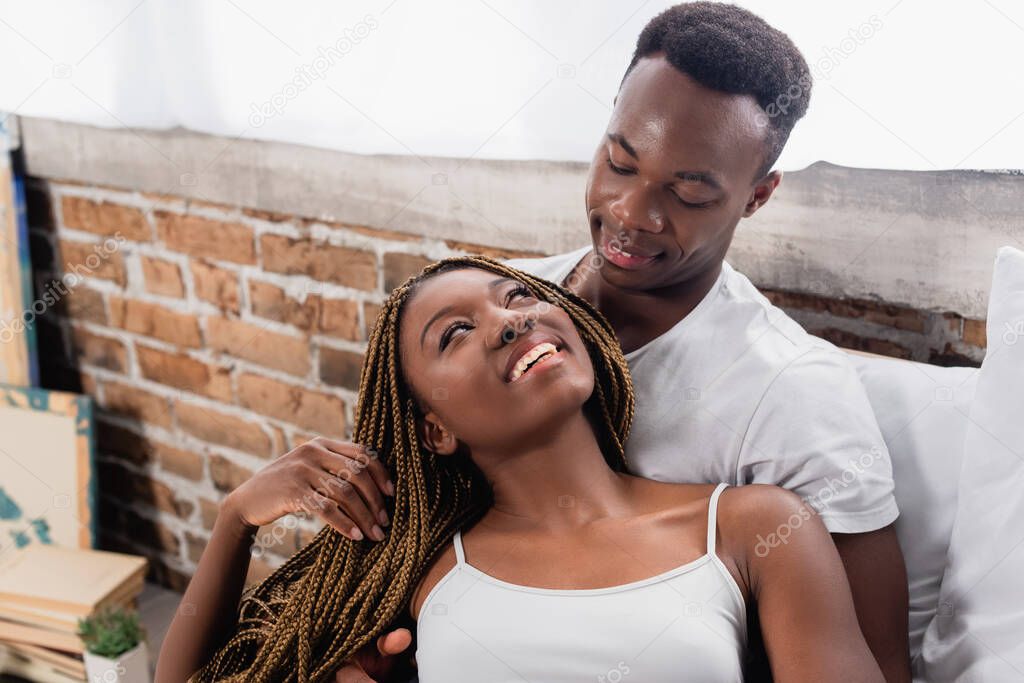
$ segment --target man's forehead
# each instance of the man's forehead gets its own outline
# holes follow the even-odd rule
[[[612,116],[612,124],[631,128],[637,134],[661,135],[689,131],[706,133],[717,132],[748,136],[759,141],[763,132],[758,124],[764,113],[753,96],[726,93],[703,86],[690,76],[670,64],[663,56],[642,57],[625,79],[618,94]]]

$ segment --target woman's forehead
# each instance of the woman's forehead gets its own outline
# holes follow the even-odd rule
[[[407,311],[413,313],[412,317],[432,316],[438,309],[452,305],[463,299],[472,299],[489,296],[494,289],[513,279],[494,272],[472,267],[466,267],[434,275],[418,284],[406,306]]]

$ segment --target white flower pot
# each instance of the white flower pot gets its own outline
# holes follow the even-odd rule
[[[102,657],[89,652],[84,652],[84,662],[89,683],[151,683],[149,664],[148,650],[145,639],[133,649],[114,658]]]

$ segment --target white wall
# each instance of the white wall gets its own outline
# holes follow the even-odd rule
[[[0,110],[107,127],[167,128],[177,126],[223,136],[284,141],[349,152],[492,159],[588,160],[606,123],[614,93],[640,29],[668,0],[627,1],[399,0],[287,3],[264,0],[67,0],[53,4],[0,0]],[[864,0],[859,3],[803,0],[742,0],[743,4],[791,35],[811,63],[817,78],[810,114],[798,126],[780,166],[789,171],[820,159],[846,166],[896,169],[1021,168],[1024,145],[1024,92],[1020,80],[1020,46],[1024,36],[1024,3],[1007,0]],[[291,90],[295,78],[309,82],[308,87]],[[332,58],[320,50],[338,49]]]

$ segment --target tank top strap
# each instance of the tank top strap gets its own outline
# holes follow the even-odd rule
[[[453,541],[457,562],[457,566],[461,566],[465,564],[465,556],[461,536],[461,530],[456,530]]]
[[[707,553],[712,556],[715,555],[716,545],[717,514],[717,509],[719,498],[724,489],[728,487],[728,484],[723,482],[716,487],[711,496],[708,511],[707,534]]]

